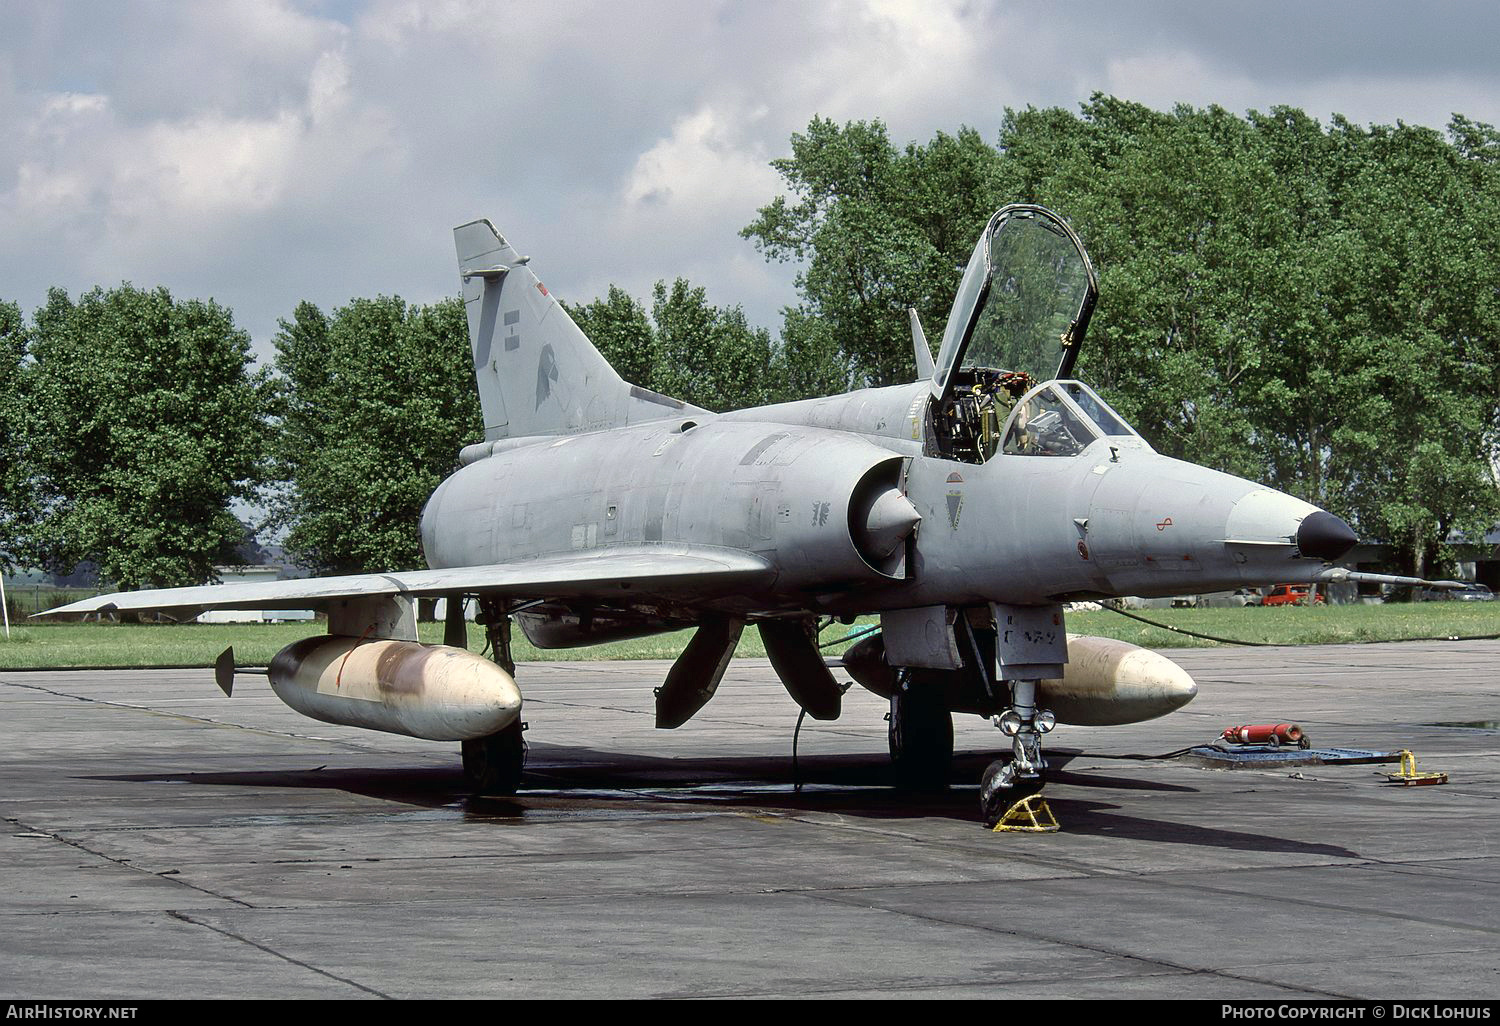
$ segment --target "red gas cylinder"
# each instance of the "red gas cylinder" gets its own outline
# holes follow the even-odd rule
[[[1228,728],[1221,735],[1223,740],[1240,744],[1269,744],[1275,746],[1283,744],[1299,744],[1306,748],[1306,739],[1301,727],[1295,724],[1282,723],[1278,724],[1247,725]]]

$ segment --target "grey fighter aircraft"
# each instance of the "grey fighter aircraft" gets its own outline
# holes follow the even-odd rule
[[[1042,738],[1057,722],[1116,725],[1164,715],[1195,696],[1192,678],[1164,657],[1118,642],[1065,634],[1064,603],[1126,595],[1163,596],[1350,576],[1330,566],[1357,541],[1346,522],[1291,495],[1156,453],[1092,388],[1070,377],[1097,299],[1097,278],[1077,234],[1040,206],[1010,205],[989,219],[962,277],[935,360],[913,311],[911,318],[919,381],[718,415],[621,380],[511,244],[483,219],[456,228],[455,241],[486,433],[429,499],[420,526],[429,570],[110,594],[56,609],[59,614],[157,610],[181,617],[210,608],[314,606],[328,612],[328,635],[293,643],[268,668],[273,690],[294,709],[321,720],[462,743],[465,774],[479,792],[515,791],[526,751],[509,637],[513,620],[538,647],[562,648],[694,626],[696,632],[656,693],[657,726],[678,728],[713,696],[744,627],[754,624],[789,695],[815,719],[838,718],[843,691],[817,647],[820,626],[878,613],[881,631],[852,646],[841,664],[857,682],[891,702],[890,749],[900,780],[938,788],[948,781],[954,711],[993,719],[1010,749],[986,771],[979,790],[987,822],[1043,783]],[[414,600],[448,597],[446,645],[417,643]],[[463,650],[465,600],[474,597],[493,648],[493,661]],[[232,655],[218,674],[227,694],[232,687]]]

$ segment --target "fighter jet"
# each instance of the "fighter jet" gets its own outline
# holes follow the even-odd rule
[[[511,793],[520,785],[525,752],[510,625],[547,650],[693,627],[695,634],[656,692],[657,727],[679,728],[712,698],[745,626],[754,625],[789,696],[815,719],[837,719],[844,689],[818,648],[821,628],[877,614],[881,627],[834,664],[891,704],[889,744],[899,780],[915,788],[947,785],[956,712],[989,718],[1007,739],[980,782],[986,823],[1045,782],[1042,737],[1058,723],[1123,724],[1164,715],[1195,697],[1195,682],[1167,658],[1117,641],[1066,635],[1065,604],[1123,596],[1164,596],[1351,576],[1331,565],[1357,542],[1345,520],[1283,492],[1159,454],[1087,384],[1071,378],[1098,296],[1097,276],[1078,236],[1056,213],[1034,205],[1009,205],[990,217],[965,268],[935,358],[914,312],[910,315],[918,381],[718,415],[622,380],[533,271],[527,258],[483,219],[457,227],[454,234],[485,432],[431,496],[420,523],[428,570],[108,594],[52,611],[73,616],[109,611],[162,611],[181,618],[211,608],[313,606],[327,612],[328,635],[295,642],[271,661],[270,685],[289,706],[316,719],[462,744],[464,771],[476,792]],[[444,646],[417,642],[415,600],[448,598]],[[474,598],[493,658],[464,651],[466,601]],[[230,694],[233,656],[225,654],[219,684]]]

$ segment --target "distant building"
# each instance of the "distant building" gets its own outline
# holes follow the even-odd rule
[[[312,609],[268,609],[228,610],[209,610],[197,617],[197,622],[204,623],[293,622],[313,621],[317,616]],[[215,573],[223,583],[273,582],[282,578],[283,566],[269,564],[243,566],[225,566],[215,567]]]

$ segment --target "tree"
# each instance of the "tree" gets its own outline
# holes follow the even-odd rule
[[[1278,290],[1267,288],[1267,273],[1277,268],[1278,215],[1273,178],[1246,122],[1223,110],[1180,107],[1168,113],[1098,95],[1076,116],[1056,109],[1007,112],[1000,142],[1020,200],[1042,203],[1066,215],[1085,240],[1100,280],[1100,301],[1076,372],[1099,385],[1161,452],[1248,476],[1262,476],[1253,424],[1238,400],[1260,363],[1267,314]]]
[[[303,565],[315,570],[342,573],[391,571],[421,566],[418,520],[430,493],[456,466],[460,447],[479,439],[482,432],[462,302],[455,297],[426,307],[409,305],[398,297],[354,300],[327,317],[311,303],[299,304],[291,321],[282,321],[276,340],[276,367],[283,377],[279,407],[282,429],[276,457],[287,486],[272,503],[272,524],[289,527],[284,546]]]
[[[20,393],[23,360],[27,339],[20,308],[14,303],[0,301],[0,574],[14,568],[14,555],[19,548],[20,512],[25,481],[21,464],[20,433],[23,405]]]
[[[165,288],[143,291],[127,284],[112,290],[94,289],[73,302],[64,291],[55,288],[35,317],[21,379],[26,405],[21,419],[20,472],[25,475],[30,523],[21,549],[28,561],[65,573],[86,559],[98,563],[100,576],[124,588],[190,585],[211,580],[215,564],[231,561],[243,529],[229,508],[232,501],[252,501],[265,473],[269,371],[253,369],[248,335],[234,326],[230,311],[210,301],[174,300]]]
[[[722,411],[763,405],[777,395],[771,367],[772,349],[769,331],[750,328],[741,307],[715,307],[707,302],[705,289],[678,277],[669,289],[662,281],[654,286],[652,313],[662,358],[655,377],[659,391],[711,410]]]
[[[580,306],[565,305],[568,313],[620,376],[632,384],[660,391],[656,379],[661,363],[660,345],[646,309],[625,291],[611,283],[606,298]]]
[[[1496,384],[1500,372],[1499,241],[1495,226],[1500,207],[1500,177],[1485,153],[1467,153],[1430,129],[1411,126],[1359,128],[1337,119],[1330,132],[1336,146],[1341,231],[1337,331],[1348,342],[1350,377],[1358,382],[1363,400],[1336,411],[1331,467],[1342,486],[1344,502],[1361,525],[1405,549],[1405,568],[1418,574],[1453,572],[1436,564],[1440,547],[1452,530],[1482,534],[1500,515],[1500,497],[1493,471],[1500,407]]]
[[[830,348],[844,361],[843,379],[859,385],[883,385],[912,380],[914,373],[907,307],[916,307],[933,341],[941,334],[961,271],[980,230],[1002,196],[999,154],[969,128],[951,136],[940,132],[929,145],[898,151],[890,142],[882,122],[852,122],[842,127],[827,119],[814,118],[806,133],[792,136],[792,157],[772,161],[796,199],[778,195],[743,232],[770,259],[804,262],[795,280],[804,301],[789,315],[786,341],[814,354],[814,364],[826,366]]]
[[[1350,518],[1364,535],[1400,546],[1404,570],[1422,573],[1451,527],[1478,528],[1500,514],[1490,461],[1494,452],[1497,366],[1496,162],[1492,129],[1457,118],[1449,135],[1411,126],[1360,128],[1337,116],[1326,130],[1298,109],[1282,107],[1240,118],[1216,108],[1179,107],[1167,114],[1098,95],[1075,117],[1056,110],[1008,113],[1001,143],[1029,196],[1067,212],[1087,241],[1100,272],[1101,302],[1080,365],[1164,452],[1265,481]]]
[[[804,306],[785,309],[781,337],[773,352],[773,377],[781,386],[778,402],[834,395],[849,390],[851,375],[849,362],[842,353],[832,327],[825,321],[809,313]]]
[[[678,277],[669,288],[665,282],[655,283],[650,311],[618,287],[611,285],[606,299],[567,308],[570,315],[620,375],[628,381],[715,411],[738,409],[801,396],[789,393],[789,372],[800,382],[811,372],[805,359],[794,370],[774,344],[767,330],[749,326],[741,307],[716,307],[707,301],[706,290]]]

